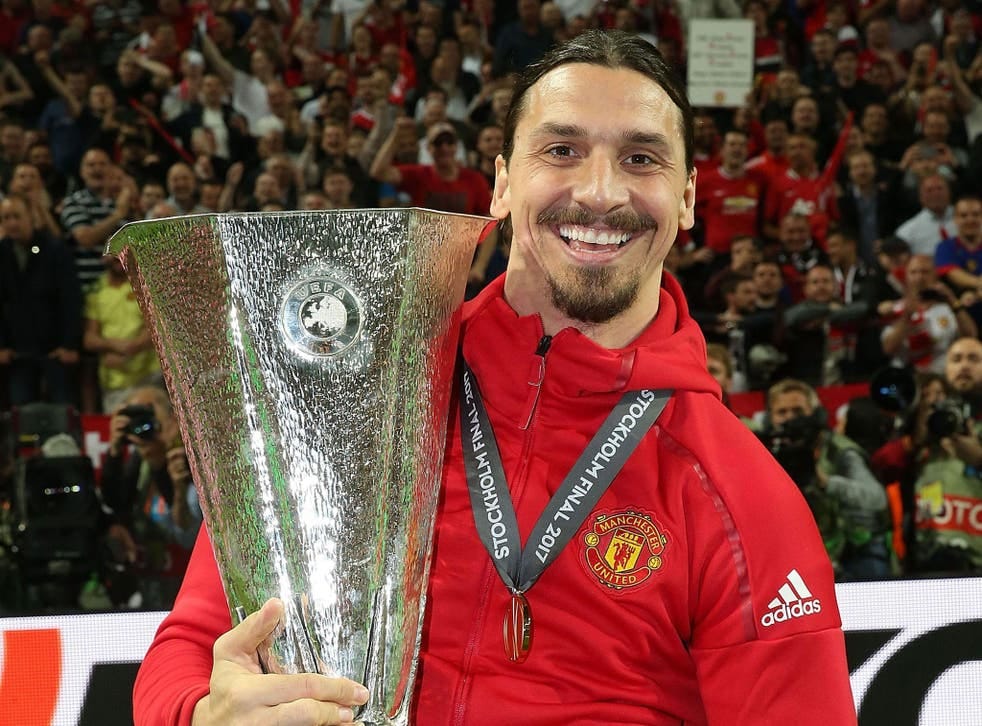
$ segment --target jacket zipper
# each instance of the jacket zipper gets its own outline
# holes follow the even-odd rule
[[[484,623],[487,617],[487,608],[493,586],[502,586],[489,558],[486,564],[486,577],[481,599],[464,655],[461,680],[456,692],[457,698],[454,708],[452,726],[464,726],[469,697],[471,663],[480,643]],[[529,376],[528,385],[532,388],[527,399],[527,417],[520,429],[526,432],[523,444],[520,469],[516,481],[509,486],[516,512],[520,502],[519,494],[523,492],[527,473],[529,453],[534,433],[534,417],[545,373],[545,358],[551,344],[552,336],[543,335],[538,344],[534,354],[538,360],[533,361]]]

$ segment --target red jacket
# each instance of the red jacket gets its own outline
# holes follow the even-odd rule
[[[443,498],[438,516],[413,723],[429,726],[617,724],[856,724],[830,564],[804,499],[751,433],[721,404],[718,386],[705,370],[705,343],[687,311],[679,285],[666,274],[658,316],[634,343],[617,352],[600,348],[572,328],[558,332],[545,356],[544,375],[538,395],[528,381],[537,379],[541,361],[534,353],[543,334],[539,317],[518,317],[503,299],[501,278],[464,309],[464,354],[480,385],[497,440],[523,536],[527,536],[552,493],[626,389],[674,388],[673,398],[575,537],[527,594],[536,626],[529,660],[518,666],[504,657],[502,620],[509,597],[477,535],[466,486],[457,416],[449,434]],[[174,609],[161,626],[136,682],[136,724],[188,724],[194,702],[207,691],[213,641],[231,625],[210,547],[201,539]],[[636,557],[615,567],[609,558],[619,534],[634,541]]]

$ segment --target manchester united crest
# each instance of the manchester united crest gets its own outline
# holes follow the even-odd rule
[[[346,285],[330,277],[318,276],[293,285],[286,294],[281,312],[281,323],[283,330],[293,347],[300,352],[319,357],[330,357],[340,353],[352,345],[361,331],[362,316],[360,301]]]
[[[637,510],[627,510],[622,512],[597,514],[590,529],[584,534],[585,549],[583,563],[589,572],[604,586],[620,591],[640,586],[648,581],[652,575],[663,567],[668,539],[662,529],[650,515]]]

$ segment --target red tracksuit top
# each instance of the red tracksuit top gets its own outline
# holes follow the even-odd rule
[[[505,658],[501,623],[509,597],[477,535],[465,480],[458,416],[451,418],[412,723],[422,726],[568,726],[572,724],[781,724],[843,726],[856,723],[831,567],[809,510],[799,492],[750,431],[721,404],[718,385],[706,371],[705,344],[675,280],[665,274],[657,317],[635,342],[618,351],[604,350],[572,328],[555,334],[543,363],[535,353],[543,334],[539,316],[520,317],[504,302],[500,278],[464,309],[463,352],[481,388],[501,454],[523,538],[528,536],[544,505],[626,389],[673,388],[673,398],[575,536],[527,594],[536,626],[529,660],[517,665]],[[232,623],[207,537],[201,535],[172,614],[162,624],[137,678],[133,705],[137,724],[188,724],[196,701],[207,692],[214,640]]]

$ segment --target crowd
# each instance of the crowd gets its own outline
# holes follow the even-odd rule
[[[724,394],[766,389],[768,407],[752,425],[806,493],[841,578],[881,577],[900,572],[982,569],[982,452],[974,435],[982,414],[982,184],[982,17],[978,0],[607,0],[445,0],[354,0],[334,4],[320,0],[2,0],[0,15],[0,409],[41,400],[114,416],[109,475],[127,484],[103,489],[102,505],[117,561],[138,559],[134,531],[151,529],[179,551],[201,519],[180,444],[173,430],[149,333],[119,262],[101,255],[109,236],[129,221],[197,213],[411,206],[487,215],[511,97],[512,72],[536,60],[555,42],[596,26],[640,33],[684,74],[690,21],[695,18],[746,18],[754,24],[756,81],[743,107],[697,109],[694,133],[698,174],[695,229],[681,233],[666,265],[679,280],[707,341]],[[855,400],[844,413],[822,410],[815,388],[870,380],[889,364],[909,378],[910,395]],[[503,271],[509,253],[507,233],[487,236],[470,268],[469,295]],[[133,430],[132,405],[153,408],[152,436]],[[958,421],[951,431],[931,426],[943,412]],[[119,583],[115,605],[133,595]]]

